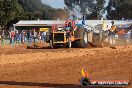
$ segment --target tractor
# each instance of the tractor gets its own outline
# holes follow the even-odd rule
[[[60,46],[64,46],[68,48],[74,47],[77,48],[83,48],[87,47],[88,43],[88,33],[86,28],[84,28],[82,24],[78,25],[74,23],[76,22],[73,20],[68,20],[66,21],[64,26],[59,26],[53,25],[51,29],[49,30],[49,34],[47,35],[48,39],[47,37],[48,40],[47,41],[49,44],[51,49],[52,48],[58,47]]]

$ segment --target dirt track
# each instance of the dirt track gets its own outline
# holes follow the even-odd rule
[[[83,68],[88,71],[91,79],[98,80],[116,80],[125,79],[132,80],[132,46],[123,47],[125,46],[119,47],[118,45],[117,49],[112,49],[108,47],[102,48],[95,48],[91,49],[87,48],[83,49],[64,49],[66,48],[60,49],[52,49],[54,50],[48,49],[27,49],[20,47],[10,48],[8,47],[4,48],[0,48],[0,88],[39,88],[50,87],[55,88],[53,87],[62,88],[79,88],[81,87],[79,81],[79,80],[82,76],[81,73],[81,69]],[[132,86],[127,87],[132,88]]]

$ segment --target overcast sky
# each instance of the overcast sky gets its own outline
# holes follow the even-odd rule
[[[42,2],[51,6],[51,7],[58,8],[64,8],[65,7],[64,0],[41,0]]]

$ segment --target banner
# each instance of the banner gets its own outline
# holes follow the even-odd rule
[[[46,31],[50,29],[48,28],[40,28],[39,27],[40,31]]]

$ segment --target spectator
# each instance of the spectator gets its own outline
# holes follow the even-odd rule
[[[30,42],[30,46],[32,43],[33,35],[32,34],[32,30],[30,30],[30,34],[29,38]]]
[[[10,43],[9,44],[13,43],[12,42],[11,35],[11,31],[9,31],[9,35]]]
[[[42,34],[42,38],[45,43],[46,41],[46,32],[45,30]]]
[[[35,44],[35,40],[37,37],[37,33],[34,28],[34,35],[33,36],[34,42]]]
[[[31,32],[27,31],[27,38],[28,44],[30,40],[29,41],[30,37],[30,33]]]
[[[22,43],[25,43],[25,37],[26,35],[24,29],[21,34],[22,38]]]
[[[41,41],[41,36],[39,31],[38,38],[39,42],[41,42],[40,39]]]
[[[127,43],[130,43],[131,34],[131,30],[130,29],[127,33]]]
[[[15,35],[14,31],[11,31],[11,41],[13,45],[14,43],[14,39]]]
[[[114,21],[110,22],[112,23],[112,26],[114,26]]]
[[[22,40],[22,34],[20,32],[19,37],[19,44],[21,44]]]
[[[15,40],[17,44],[19,41],[19,34],[17,30],[15,34]]]

